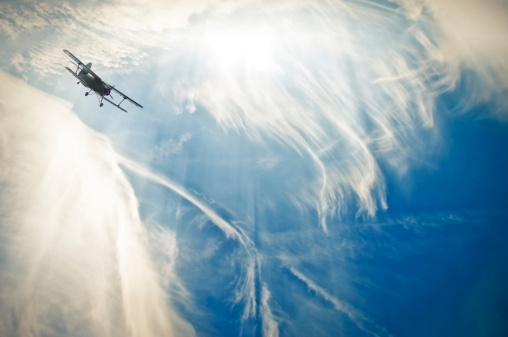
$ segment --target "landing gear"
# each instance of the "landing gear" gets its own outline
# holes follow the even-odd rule
[[[103,103],[100,103],[100,107],[104,106],[103,105]]]
[[[85,96],[88,96],[89,93],[87,92],[86,91]]]
[[[77,85],[81,84],[79,83],[81,82],[77,82]]]

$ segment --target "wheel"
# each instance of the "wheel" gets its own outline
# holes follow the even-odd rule
[[[81,84],[79,83],[81,82],[77,82],[77,85]]]
[[[103,105],[103,103],[100,103],[100,107],[104,106]]]
[[[85,96],[88,96],[89,93],[87,92],[86,91]]]

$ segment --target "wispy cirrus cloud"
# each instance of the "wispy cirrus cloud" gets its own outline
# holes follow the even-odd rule
[[[508,90],[508,44],[505,33],[508,29],[508,7],[505,1],[499,0],[478,1],[474,0],[458,1],[454,0],[436,1],[419,1],[397,0],[396,3],[400,4],[408,17],[416,22],[423,21],[431,21],[428,26],[436,44],[432,47],[430,56],[443,62],[446,66],[446,74],[450,82],[455,83],[461,80],[461,72],[465,70],[472,75],[471,79],[462,79],[462,86],[469,93],[461,104],[461,109],[466,110],[475,104],[490,102],[493,106],[492,112],[495,117],[506,119],[506,102],[503,98]]]
[[[180,136],[178,140],[170,139],[166,139],[162,141],[159,145],[157,145],[151,150],[147,153],[144,159],[146,161],[162,162],[166,162],[173,156],[182,153],[183,148],[184,144],[192,138],[192,135],[189,133],[185,133],[184,135]]]
[[[237,224],[231,223],[227,221],[222,217],[211,207],[194,195],[168,178],[152,172],[148,169],[122,156],[118,156],[119,162],[129,170],[143,177],[169,189],[182,197],[191,203],[205,214],[207,218],[221,230],[228,239],[232,239],[238,243],[241,249],[237,258],[240,264],[241,273],[237,278],[233,299],[234,303],[243,305],[243,312],[242,319],[245,320],[256,316],[259,310],[259,301],[256,295],[256,283],[260,276],[260,270],[261,257],[249,235]],[[261,301],[261,318],[264,324],[270,326],[269,330],[275,333],[276,327],[266,299]]]
[[[240,3],[231,12],[199,16],[189,27],[182,44],[176,44],[168,64],[181,62],[185,55],[194,55],[194,62],[187,64],[192,71],[177,75],[173,82],[173,92],[192,113],[197,105],[211,113],[222,127],[243,132],[261,142],[278,141],[294,149],[313,170],[313,180],[302,184],[300,193],[292,197],[297,206],[314,208],[318,211],[322,228],[327,231],[327,219],[357,209],[357,216],[373,216],[378,210],[387,208],[382,165],[402,175],[427,152],[431,152],[438,131],[435,127],[435,108],[440,95],[455,88],[465,72],[481,79],[480,85],[463,81],[472,93],[466,99],[455,102],[458,106],[481,102],[493,97],[500,107],[504,105],[503,94],[508,86],[505,76],[507,53],[504,39],[506,7],[499,1],[489,1],[490,7],[470,0],[460,11],[454,11],[455,2],[412,2],[384,3],[372,1],[348,1],[331,3],[318,1],[305,1],[297,3],[263,7]],[[482,19],[473,18],[476,7]]]

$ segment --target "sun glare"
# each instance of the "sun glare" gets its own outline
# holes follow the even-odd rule
[[[221,65],[225,67],[243,67],[247,70],[264,71],[273,68],[275,64],[274,54],[275,38],[274,32],[267,28],[249,29],[240,29],[233,27],[227,30],[211,30],[206,32],[205,37],[205,41],[206,47],[212,57]]]

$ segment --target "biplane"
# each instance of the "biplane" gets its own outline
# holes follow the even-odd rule
[[[71,53],[67,50],[63,50],[74,62],[70,61],[77,67],[75,72],[67,67],[65,67],[71,74],[79,80],[78,85],[81,84],[90,90],[84,94],[87,96],[93,91],[97,96],[101,107],[103,106],[103,100],[105,100],[116,107],[125,112],[127,112],[123,107],[119,106],[126,100],[139,107],[144,108],[139,104],[121,92],[119,90],[103,81],[100,77],[91,70],[92,63],[85,64],[83,63]],[[113,101],[112,90],[124,99],[117,104]],[[109,96],[111,100],[106,97]]]

